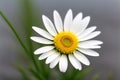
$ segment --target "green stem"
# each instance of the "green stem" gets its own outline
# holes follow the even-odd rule
[[[23,43],[19,36],[14,28],[14,27],[5,16],[0,10],[0,14],[2,17],[6,22],[9,26],[17,38],[20,44],[28,55],[29,52]]]
[[[31,68],[29,68],[29,71],[39,80],[46,80],[44,76],[42,74],[38,74],[37,71],[36,71]]]
[[[19,36],[14,27],[10,22],[0,10],[0,14],[2,17],[6,22],[9,26],[15,35],[18,40],[20,44],[23,48],[27,54],[28,55],[29,55],[29,51],[27,49]],[[39,69],[39,68],[33,55],[32,55],[31,56],[31,57],[35,66],[38,71]],[[32,53],[31,51],[31,55]]]
[[[33,53],[33,46],[30,38],[32,33],[32,31],[31,27],[33,24],[33,15],[32,11],[33,13],[32,8],[31,4],[32,6],[31,1],[31,0],[22,0],[22,2],[24,9],[22,9],[24,13],[24,18],[23,23],[24,21],[24,26],[26,33],[27,40],[28,44],[28,46],[30,53],[31,58],[35,64],[34,65],[38,68],[36,68],[39,73],[40,69],[38,66],[39,66],[39,65],[37,60]]]
[[[30,77],[28,77],[24,70],[20,67],[18,67],[19,73],[20,71],[22,78],[23,76],[23,80],[31,80]]]

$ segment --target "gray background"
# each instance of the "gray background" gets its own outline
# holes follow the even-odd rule
[[[95,25],[99,27],[96,29],[102,31],[102,34],[97,38],[103,41],[105,43],[102,45],[102,49],[98,50],[99,54],[100,52],[100,57],[96,58],[92,57],[89,57],[89,58],[94,69],[93,69],[92,73],[100,73],[101,79],[99,80],[106,80],[107,77],[110,72],[112,72],[114,77],[114,80],[120,80],[120,75],[119,77],[120,71],[120,34],[120,0],[33,0],[33,6],[35,7],[35,11],[39,16],[40,19],[41,17],[40,12],[42,9],[42,13],[43,13],[52,19],[52,11],[55,9],[59,11],[63,18],[68,9],[72,9],[74,13],[74,17],[78,12],[83,12],[84,16],[88,16],[87,15],[91,16],[91,21],[89,26],[91,26]],[[16,69],[15,70],[15,65],[20,64],[18,65],[22,65],[22,61],[21,63],[18,59],[18,53],[20,54],[19,48],[21,49],[17,41],[14,37],[15,37],[10,29],[0,16],[0,80],[13,80],[20,79],[20,75]],[[0,0],[0,10],[2,10],[9,19],[16,27],[20,34],[22,34],[21,30],[22,30],[21,26],[21,22],[19,21],[20,15],[19,8],[20,6],[19,1],[21,0]]]

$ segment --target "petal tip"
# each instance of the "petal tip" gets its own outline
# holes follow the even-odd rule
[[[38,58],[38,60],[43,60],[40,58]]]
[[[49,61],[47,60],[44,62],[47,64],[49,64]]]
[[[97,52],[95,56],[94,54],[94,57],[99,57],[101,55],[98,53]]]
[[[33,26],[31,27],[35,27],[37,26]]]
[[[56,10],[53,11],[54,15],[55,14],[59,12]]]
[[[60,72],[65,73],[67,71],[65,70],[60,70]]]
[[[79,12],[78,15],[82,15],[83,17],[83,13],[81,12]]]
[[[83,70],[81,69],[83,68],[78,68],[79,71]]]
[[[46,59],[41,56],[39,56],[38,60],[41,60]]]
[[[68,11],[72,11],[71,7]]]
[[[32,29],[35,30],[38,28],[36,26],[32,26]]]
[[[92,57],[99,57],[100,55],[101,54],[97,53]]]
[[[101,34],[101,31],[96,31],[97,36]]]
[[[47,17],[45,15],[42,15],[43,22]]]
[[[39,54],[35,52],[34,52],[35,55]]]
[[[33,37],[30,37],[31,40],[33,40]]]
[[[89,16],[85,16],[87,17],[83,17],[89,19],[92,17]]]
[[[99,35],[100,33],[101,35],[101,31],[97,31]]]
[[[94,30],[98,27],[97,26],[93,26]]]
[[[48,66],[52,69],[54,68],[52,65]]]
[[[85,65],[89,66],[90,64],[90,62],[89,62]]]
[[[67,13],[72,13],[72,9],[69,9]]]
[[[87,16],[83,19],[85,20],[89,22],[90,22],[91,17],[89,16]]]
[[[101,44],[103,44],[103,41],[101,41]]]

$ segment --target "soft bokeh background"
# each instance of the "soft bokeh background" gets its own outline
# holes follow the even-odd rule
[[[102,49],[98,50],[99,54],[100,52],[100,57],[96,58],[90,57],[89,58],[91,62],[93,69],[90,75],[95,73],[99,73],[101,77],[100,80],[106,80],[109,74],[112,73],[114,77],[114,80],[120,80],[120,75],[119,77],[120,71],[120,25],[120,0],[29,0],[32,1],[31,7],[32,6],[34,7],[33,12],[37,17],[36,19],[40,20],[41,18],[41,13],[47,15],[51,20],[52,18],[52,14],[53,10],[57,9],[62,16],[62,20],[63,19],[65,14],[66,14],[67,10],[71,8],[73,11],[74,16],[79,12],[83,12],[84,16],[88,16],[87,15],[91,16],[91,21],[89,26],[93,26],[94,25],[98,26],[98,30],[102,31],[102,34],[96,39],[99,39],[103,41],[105,43],[102,45]],[[28,63],[23,55],[23,50],[16,39],[14,35],[8,26],[0,16],[0,80],[21,80],[21,77],[19,73],[15,67],[17,65],[21,65],[21,66],[26,63]],[[23,0],[0,0],[0,10],[4,12],[11,22],[15,27],[23,39],[24,38],[25,38],[24,33],[23,26],[22,28],[23,23],[21,22],[22,18],[23,18],[22,13],[24,6],[21,6],[24,4],[20,1],[25,1]],[[39,23],[42,23],[40,22],[37,23],[39,24],[35,23],[37,25],[35,26],[40,26]]]

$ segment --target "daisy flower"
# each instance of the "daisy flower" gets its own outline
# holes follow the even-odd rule
[[[89,64],[90,66],[90,62],[88,59],[85,55],[94,56],[99,56],[99,53],[98,53],[92,49],[97,49],[102,47],[100,45],[104,42],[97,40],[91,40],[91,39],[96,37],[97,36],[101,33],[100,31],[96,31],[94,30],[98,27],[94,26],[87,28],[88,25],[90,21],[90,16],[83,18],[83,14],[82,13],[78,13],[73,20],[73,14],[71,9],[69,9],[65,16],[64,21],[63,23],[60,14],[59,15],[58,11],[54,10],[53,13],[54,25],[53,23],[49,18],[44,15],[42,15],[42,19],[46,30],[44,30],[40,28],[33,26],[32,29],[38,33],[40,35],[41,35],[40,37],[32,36],[31,39],[36,42],[39,43],[44,44],[44,46],[37,49],[34,53],[36,55],[40,55],[38,59],[41,60],[47,58],[45,62],[46,64],[50,64],[50,68],[54,68],[58,63],[59,65],[59,70],[62,72],[66,72],[66,71],[68,67],[68,61],[70,61],[70,62],[75,69],[80,70],[82,69],[81,63],[88,66]]]

